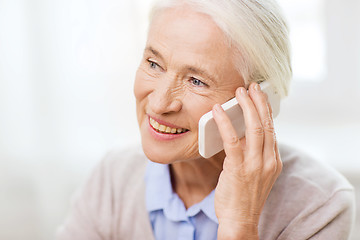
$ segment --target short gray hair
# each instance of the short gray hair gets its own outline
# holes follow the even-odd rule
[[[246,85],[252,82],[257,82],[268,81],[276,88],[282,98],[287,96],[292,74],[290,51],[289,30],[280,8],[274,0],[158,0],[154,4],[150,14],[150,22],[158,12],[167,8],[172,8],[184,4],[199,12],[209,15],[224,33],[227,37],[231,45],[237,50],[234,56],[234,62]]]

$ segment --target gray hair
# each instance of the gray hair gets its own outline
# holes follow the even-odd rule
[[[252,82],[257,82],[268,81],[276,88],[281,97],[287,97],[292,73],[290,54],[289,30],[279,7],[275,0],[159,0],[154,3],[150,16],[150,22],[162,10],[185,4],[196,11],[209,15],[224,33],[227,37],[229,41],[230,47],[235,47],[234,62],[246,85]]]

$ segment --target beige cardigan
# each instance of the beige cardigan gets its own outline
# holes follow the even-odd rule
[[[284,164],[283,172],[277,180],[266,202],[260,219],[259,228],[260,239],[268,240],[273,239],[283,240],[287,239],[300,240],[309,239],[342,240],[347,239],[354,219],[354,193],[353,188],[341,175],[331,168],[288,146],[280,145],[281,158]],[[139,145],[125,150],[115,149],[107,154],[91,175],[87,182],[77,193],[74,199],[71,213],[63,226],[59,228],[56,239],[61,240],[154,240],[145,203],[145,187],[144,176],[147,160]]]

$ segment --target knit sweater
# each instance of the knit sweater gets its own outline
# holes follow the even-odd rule
[[[280,144],[279,148],[283,166],[282,172],[275,183],[268,197],[260,217],[259,228],[260,239],[265,240],[275,239],[282,240],[302,240],[306,239],[343,240],[348,238],[354,218],[354,190],[347,180],[332,168],[311,158],[307,155],[288,146]],[[136,146],[126,149],[112,149],[96,167],[86,183],[77,192],[73,199],[71,212],[66,221],[58,230],[56,240],[154,240],[148,213],[145,204],[145,185],[144,177],[146,165],[148,161],[140,146]]]

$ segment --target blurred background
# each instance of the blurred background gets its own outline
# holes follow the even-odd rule
[[[68,213],[71,196],[106,152],[114,146],[124,146],[139,141],[132,88],[135,72],[141,56],[145,41],[149,0],[0,0],[0,240],[39,240],[52,239],[56,230]],[[356,187],[359,214],[360,183],[360,0],[280,0],[291,29],[294,76],[289,97],[282,102],[281,114],[275,121],[279,141],[292,145],[331,165],[345,175]],[[351,239],[360,239],[360,226],[358,218]]]

